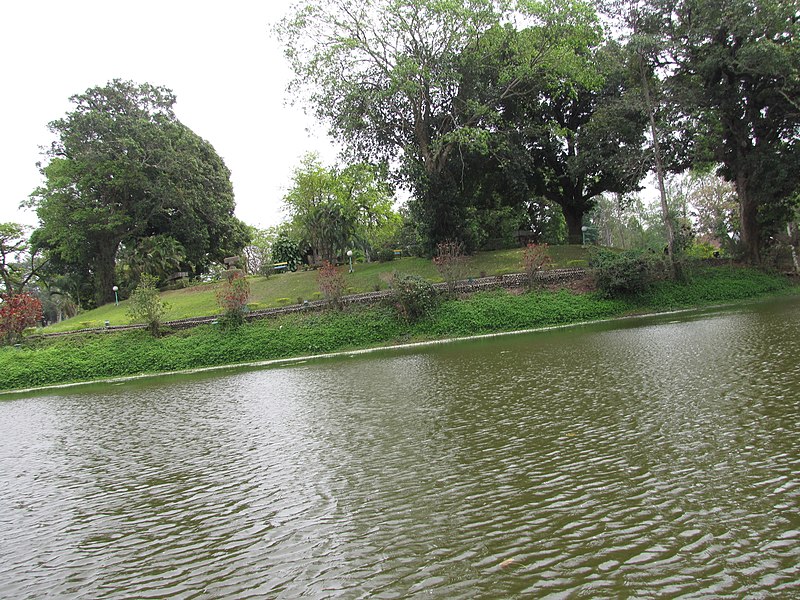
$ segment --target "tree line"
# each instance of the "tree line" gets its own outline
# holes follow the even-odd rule
[[[210,143],[181,123],[174,114],[175,95],[165,87],[115,80],[72,97],[73,110],[49,125],[54,137],[41,168],[43,181],[26,204],[36,211],[40,224],[32,233],[10,222],[0,226],[0,284],[5,295],[15,295],[35,282],[54,311],[67,315],[130,293],[145,274],[163,283],[178,273],[200,278],[228,256],[244,253],[254,272],[270,273],[272,264],[340,262],[349,249],[365,260],[384,257],[399,247],[430,255],[443,242],[456,242],[468,251],[505,247],[524,241],[583,243],[587,237],[608,245],[656,245],[646,237],[658,231],[670,255],[681,252],[695,233],[756,264],[780,240],[796,245],[800,162],[800,14],[793,0],[606,0],[596,5],[578,0],[468,0],[303,0],[275,29],[295,74],[289,91],[310,107],[344,149],[341,165],[323,165],[314,154],[302,159],[285,199],[287,221],[273,230],[259,231],[237,220],[229,171]],[[635,198],[647,176],[656,177],[661,214],[647,214]],[[404,190],[408,200],[398,212],[394,207],[396,190]],[[674,188],[682,182],[695,182],[692,194]]]
[[[580,243],[586,214],[604,193],[625,194],[639,189],[647,172],[657,174],[670,247],[675,236],[666,200],[665,176],[690,169],[715,172],[734,185],[738,199],[741,245],[745,259],[759,263],[764,243],[794,217],[798,201],[800,62],[798,35],[800,19],[795,1],[683,0],[610,1],[599,5],[570,0],[547,2],[392,0],[307,0],[276,27],[295,74],[291,92],[311,105],[351,160],[390,165],[394,181],[412,191],[408,209],[427,249],[444,239],[458,239],[474,250],[499,213],[535,227],[537,213],[549,204],[560,208],[571,243]]]

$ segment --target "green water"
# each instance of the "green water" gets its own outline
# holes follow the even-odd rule
[[[296,366],[102,386],[0,402],[0,598],[308,598],[771,597],[800,596],[800,305],[796,299],[700,313],[675,315],[307,363]]]

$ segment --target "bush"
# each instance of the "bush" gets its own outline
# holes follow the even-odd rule
[[[606,297],[613,298],[637,295],[646,291],[652,284],[664,274],[664,262],[658,255],[632,250],[619,253],[604,249],[600,249],[591,256],[589,263],[594,272],[595,281],[599,291]]]
[[[42,305],[39,299],[27,293],[17,294],[0,294],[0,341],[4,344],[12,344],[18,342],[26,328],[37,325],[42,320]]]
[[[395,258],[394,250],[390,248],[382,248],[376,253],[376,257],[379,262],[389,262],[394,260]]]
[[[344,275],[336,266],[327,261],[323,261],[323,266],[319,269],[317,277],[320,290],[331,306],[335,308],[341,308],[341,300],[345,293],[346,288]]]
[[[525,275],[528,290],[533,289],[535,282],[537,273],[547,264],[551,261],[548,252],[547,244],[538,244],[528,243],[523,254],[522,261],[523,271]]]
[[[298,266],[302,261],[302,257],[300,251],[299,244],[281,232],[274,243],[272,249],[272,258],[274,263],[286,262],[288,270],[295,272]]]
[[[238,271],[228,276],[222,284],[217,290],[216,294],[217,302],[224,312],[221,321],[225,326],[230,326],[234,327],[240,325],[244,322],[244,318],[250,293],[250,286],[248,281],[242,272]]]
[[[725,251],[709,243],[701,242],[695,242],[685,250],[685,255],[687,258],[698,259],[703,259],[718,258],[725,255]]]
[[[409,275],[393,274],[389,300],[395,308],[400,316],[407,321],[415,321],[423,317],[436,306],[436,292],[431,283],[417,275]]]
[[[156,285],[157,281],[155,277],[143,273],[137,286],[130,297],[130,304],[127,313],[133,322],[139,321],[145,323],[150,333],[155,337],[160,336],[160,328],[165,314],[169,306],[162,301]]]
[[[447,284],[448,292],[451,296],[454,295],[455,289],[457,282],[466,278],[468,269],[467,258],[464,252],[464,246],[461,242],[451,241],[445,241],[437,244],[433,262],[437,270]]]

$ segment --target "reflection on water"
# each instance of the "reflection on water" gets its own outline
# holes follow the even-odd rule
[[[693,595],[699,597],[788,596],[800,594],[800,366],[800,303],[792,301],[693,317],[663,318],[456,344],[416,351],[311,363],[296,367],[117,386],[0,403],[0,597],[29,598],[404,597],[429,594],[440,598],[582,596],[596,597]]]

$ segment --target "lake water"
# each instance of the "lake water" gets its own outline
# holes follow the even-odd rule
[[[313,361],[294,366],[89,387],[0,401],[0,598],[316,598],[713,597],[800,597],[800,300],[790,299],[729,309],[649,318],[370,355]]]

